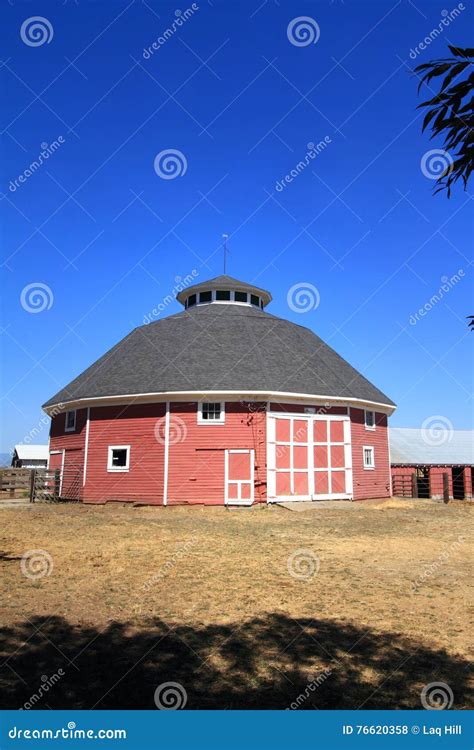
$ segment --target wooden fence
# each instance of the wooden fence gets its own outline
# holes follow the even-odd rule
[[[31,497],[32,489],[32,470],[28,469],[4,468],[0,469],[0,500],[26,498]]]
[[[60,469],[23,469],[7,468],[0,470],[0,502],[15,499],[27,499],[31,502],[57,502],[65,500],[80,500],[79,484],[76,480],[73,494],[70,489],[72,482],[68,477],[67,487],[63,494],[61,474]],[[77,479],[75,475],[72,479]]]
[[[392,478],[392,487],[393,495],[397,497],[414,498],[436,498],[443,499],[445,503],[449,502],[450,497],[449,482],[449,477],[447,473],[439,474],[434,477],[424,476],[418,476],[414,473],[403,475],[394,475]]]

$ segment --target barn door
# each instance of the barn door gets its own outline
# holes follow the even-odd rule
[[[270,417],[267,424],[268,430],[268,496],[294,500],[307,500],[312,498],[312,445],[311,422],[309,417],[284,415],[276,417]]]
[[[346,416],[269,415],[267,422],[267,451],[268,469],[267,484],[268,500],[311,500],[352,497],[352,468],[350,422]]]
[[[352,468],[350,423],[348,419],[332,417],[323,419],[315,418],[313,422],[313,468],[314,472],[313,499],[341,498],[352,496]]]
[[[225,451],[225,503],[239,505],[252,505],[254,497],[254,450],[233,450],[229,449]]]

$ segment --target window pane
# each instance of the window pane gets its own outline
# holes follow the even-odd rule
[[[188,301],[188,307],[192,306],[196,304],[196,294],[193,294],[189,296]]]
[[[127,449],[112,449],[112,465],[116,467],[125,467],[127,464]]]
[[[235,301],[240,302],[247,302],[247,297],[248,297],[247,293],[243,292],[235,292]]]
[[[367,411],[365,412],[366,418],[366,426],[370,427],[374,426],[375,422],[375,416],[373,411]]]
[[[69,428],[73,428],[75,425],[75,412],[73,411],[68,411],[66,414],[66,427]]]
[[[209,302],[213,301],[212,300],[212,292],[210,291],[200,292],[199,299],[200,303]]]
[[[230,300],[230,291],[221,290],[217,290],[216,293],[216,299],[219,300]]]
[[[251,304],[257,306],[258,308],[259,304],[259,297],[256,295],[251,294]]]
[[[221,407],[220,403],[218,402],[216,403],[203,403],[202,408],[202,415],[203,419],[216,420],[220,419]]]

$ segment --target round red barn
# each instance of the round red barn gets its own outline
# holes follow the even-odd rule
[[[176,297],[185,310],[137,328],[43,405],[46,412],[52,416],[49,466],[59,470],[61,496],[89,503],[124,501],[163,505],[185,503],[244,505],[263,502],[384,497],[391,495],[387,418],[396,409],[394,403],[309,329],[269,314],[266,309],[272,298],[269,292],[226,275],[182,289]]]

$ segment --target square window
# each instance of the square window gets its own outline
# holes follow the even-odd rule
[[[216,293],[216,300],[221,301],[229,301],[230,299],[230,291],[222,290],[217,290]]]
[[[202,303],[207,303],[212,301],[212,292],[210,291],[204,291],[206,292],[201,292],[199,295],[199,302]]]
[[[242,292],[236,291],[234,294],[234,298],[236,302],[242,302],[247,303],[248,301],[248,295],[246,292]]]
[[[259,307],[259,297],[256,295],[251,294],[250,300],[251,298],[251,304],[255,306]]]
[[[130,452],[130,446],[109,446],[108,451],[108,464],[107,468],[109,472],[113,471],[124,472],[129,470]]]
[[[74,431],[76,427],[76,412],[75,410],[71,410],[66,412],[65,423],[65,431],[68,432]]]
[[[189,296],[187,302],[188,307],[194,306],[196,303],[196,294],[193,294]]]
[[[373,411],[365,410],[365,428],[367,429],[374,430],[375,428],[375,412]]]
[[[204,402],[199,404],[198,409],[198,423],[215,424],[223,424],[225,416],[224,409],[224,404],[220,402]]]
[[[363,449],[363,457],[364,469],[375,469],[374,447],[364,446]]]

